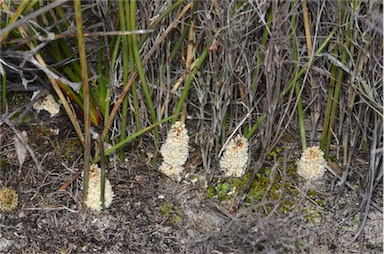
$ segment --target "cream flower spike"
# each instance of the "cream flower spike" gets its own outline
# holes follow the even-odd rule
[[[184,169],[183,166],[174,166],[170,165],[164,161],[163,162],[160,167],[159,170],[166,175],[171,178],[177,181],[179,181],[181,180],[181,176],[180,175]]]
[[[323,150],[322,152],[319,147],[315,146],[306,149],[302,154],[301,159],[297,162],[298,170],[297,169],[298,174],[304,178],[309,181],[315,181],[321,178],[324,174],[326,170],[325,167],[326,162],[323,156],[324,156]]]
[[[100,198],[101,186],[101,170],[98,166],[97,164],[92,164],[89,169],[89,179],[87,199],[85,203],[87,207],[88,207],[94,210],[99,211],[102,209],[101,204]],[[112,189],[112,185],[108,179],[105,179],[105,185],[104,202],[105,208],[109,208],[112,202],[113,196],[114,198],[114,193]]]
[[[162,147],[161,146],[160,152],[164,160],[159,170],[170,177],[178,179],[180,174],[183,170],[183,166],[187,160],[189,155],[189,145],[188,147],[189,138],[187,130],[185,127],[186,126],[179,121],[173,124],[169,132],[166,140]]]
[[[0,191],[0,211],[4,211],[8,212],[11,211],[17,207],[18,203],[18,195],[15,190],[14,190],[10,188],[5,188],[1,190]]]
[[[39,113],[41,110],[45,110],[50,113],[50,117],[53,117],[57,115],[60,111],[60,104],[57,103],[54,98],[51,94],[46,94],[33,104],[33,108]],[[40,91],[35,91],[32,96],[31,100],[33,100],[37,95]]]
[[[231,140],[225,149],[224,153],[219,162],[221,170],[225,171],[225,176],[228,177],[234,176],[235,177],[239,177],[243,176],[245,172],[248,159],[248,147],[249,145],[247,139],[237,134],[237,138]]]

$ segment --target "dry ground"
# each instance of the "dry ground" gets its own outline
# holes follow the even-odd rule
[[[309,197],[303,194],[287,197],[296,201],[295,211],[316,211],[318,216],[307,216],[303,213],[292,212],[284,213],[264,213],[257,209],[261,204],[247,204],[236,197],[220,203],[216,198],[208,198],[203,177],[195,181],[189,176],[193,174],[198,175],[203,171],[200,164],[182,183],[175,183],[144,163],[140,156],[140,150],[145,148],[135,148],[136,144],[127,147],[126,160],[123,164],[111,158],[108,176],[113,186],[115,195],[111,208],[98,213],[83,209],[81,205],[82,191],[82,178],[78,178],[64,191],[57,190],[82,168],[81,148],[67,118],[63,115],[51,119],[43,115],[30,112],[30,123],[15,126],[19,131],[26,130],[29,137],[28,142],[44,169],[43,173],[38,172],[34,163],[29,156],[20,171],[12,140],[14,133],[4,125],[2,131],[5,135],[1,147],[1,156],[5,161],[0,174],[0,185],[14,188],[19,195],[20,203],[14,211],[0,214],[0,253],[290,253],[383,253],[383,226],[382,213],[371,207],[366,224],[360,237],[350,245],[345,246],[354,236],[359,225],[360,196],[348,188],[338,200],[339,190],[336,179],[329,173],[315,186],[317,198],[324,200],[320,206]],[[382,207],[382,185],[376,188],[373,200]],[[369,164],[363,156],[354,160],[356,169],[366,168]],[[366,176],[356,174],[351,178],[352,184],[359,184]],[[296,186],[305,194],[305,185],[299,181]],[[294,149],[290,149],[292,156],[297,156]],[[282,144],[290,147],[296,144]]]

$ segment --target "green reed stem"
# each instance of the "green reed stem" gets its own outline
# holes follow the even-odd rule
[[[74,3],[75,16],[76,20],[77,35],[79,51],[80,63],[82,74],[82,85],[84,97],[84,186],[83,203],[87,200],[88,189],[89,173],[89,166],[91,153],[90,124],[90,101],[89,94],[88,73],[86,57],[85,46],[83,32],[83,25],[81,5],[81,0],[75,0]]]
[[[107,156],[113,153],[113,152],[127,144],[127,143],[149,131],[154,128],[155,128],[159,125],[164,123],[172,119],[177,118],[178,114],[177,116],[176,114],[169,117],[163,119],[147,127],[142,129],[134,134],[126,138],[106,151],[105,152],[105,156]],[[97,163],[101,158],[102,157],[96,157],[93,162],[93,163]]]
[[[331,69],[330,84],[329,82],[328,94],[327,98],[328,98],[326,107],[325,112],[324,121],[321,139],[320,142],[320,147],[327,155],[326,148],[328,132],[330,131],[330,129],[331,112],[332,106],[334,93],[336,80],[337,78],[337,66],[334,64],[332,64]],[[334,47],[333,51],[333,55],[337,55],[338,53],[338,48]]]
[[[112,39],[111,47],[112,51],[111,49],[112,52],[110,64],[110,68],[114,68],[116,63],[117,58],[119,51],[121,39],[122,36],[118,35],[120,36],[115,37],[113,37],[117,39],[115,40]],[[106,72],[106,77],[110,76],[109,75],[109,72]]]
[[[105,207],[105,176],[106,164],[106,160],[104,148],[104,142],[100,136],[99,142],[100,142],[100,159],[101,170],[100,179],[100,196],[101,206],[103,210]]]
[[[136,127],[136,131],[140,131],[141,129],[141,123],[139,115],[139,103],[137,89],[136,82],[135,80],[132,84],[132,90],[131,88],[134,114],[135,123]],[[135,57],[133,51],[133,37],[128,35],[128,39],[129,63],[130,72],[131,74],[135,72],[135,67],[134,65],[135,61]],[[130,16],[130,10],[128,7],[126,13],[127,17],[127,21],[129,21],[131,17]],[[132,26],[132,22],[128,22],[128,26],[129,30],[133,30],[136,29]],[[139,138],[139,143],[141,143],[141,135]]]
[[[156,123],[157,119],[156,113],[153,104],[151,96],[146,80],[142,66],[141,60],[140,58],[137,40],[136,34],[132,34],[132,45],[133,51],[135,58],[137,69],[140,79],[142,87],[150,113],[151,117],[152,123]],[[130,17],[131,25],[134,30],[136,30],[136,0],[133,0],[130,7],[131,13]],[[158,127],[154,127],[154,144],[156,148],[155,154],[153,159],[153,163],[155,163],[157,159],[157,150],[159,139],[159,131]]]
[[[327,136],[325,148],[325,157],[327,158],[329,154],[329,150],[331,141],[333,127],[336,119],[336,113],[339,103],[339,98],[341,89],[341,85],[344,77],[344,70],[340,67],[337,72],[337,75],[336,84],[332,100],[331,113],[329,121],[329,126],[327,132]],[[345,20],[345,22],[343,18],[343,24],[348,24],[347,28],[344,27],[344,32],[345,36],[344,37],[345,43],[344,43],[340,45],[344,48],[343,49],[341,57],[341,63],[346,66],[347,62],[348,52],[350,45],[351,39],[350,41],[351,28],[352,28],[349,23],[352,21],[348,21],[348,17],[346,15]],[[342,11],[342,15],[341,16],[343,17],[344,11]],[[340,119],[341,122],[344,119]],[[345,1],[342,2],[345,4]]]
[[[179,7],[183,2],[184,4],[184,0],[179,0],[173,4],[163,12],[160,15],[150,26],[149,29],[153,28],[158,24],[170,13],[175,9]],[[150,34],[148,33],[144,34],[143,34],[138,45],[139,48],[141,48],[144,43],[148,38]]]
[[[126,35],[122,36],[122,45],[123,49],[122,53],[123,65],[123,82],[124,86],[127,84],[129,72],[128,65],[128,39]],[[125,139],[126,135],[127,116],[128,100],[128,96],[125,96],[125,97],[122,104],[122,115],[120,135],[120,141]],[[124,10],[128,8],[129,10],[129,2],[120,0],[118,2],[118,7],[120,18],[120,27],[122,31],[127,31],[126,25],[128,21],[128,17],[125,16],[125,14]],[[119,157],[122,162],[124,155],[124,151],[122,148],[119,153]]]
[[[317,50],[312,58],[310,58],[308,62],[299,70],[295,77],[291,80],[289,84],[280,94],[280,99],[282,99],[286,94],[293,86],[300,77],[305,73],[307,69],[313,62],[315,58],[315,56],[319,55],[323,51],[330,41],[336,31],[334,28]]]
[[[307,64],[300,69],[299,71],[284,90],[279,94],[279,98],[282,99],[286,94],[296,83],[300,77],[304,74],[306,70],[314,60],[316,56],[322,52],[328,44],[336,30],[334,28],[317,50],[314,55],[314,57],[310,58]],[[267,114],[267,113],[264,112],[259,118],[248,133],[247,132],[246,138],[250,138],[257,129],[261,122],[266,118]]]
[[[23,0],[16,10],[7,24],[7,25],[3,30],[1,34],[0,41],[0,46],[3,44],[9,34],[10,30],[8,30],[12,27],[11,25],[16,22],[17,18],[18,19],[25,9],[30,2],[29,0]]]
[[[257,56],[257,63],[252,75],[252,82],[251,86],[252,92],[253,93],[256,91],[257,87],[257,81],[258,83],[260,69],[263,63],[264,59],[264,54],[269,35],[270,29],[271,28],[273,15],[272,9],[271,7],[268,13],[267,23],[267,27],[264,28],[263,37],[261,42],[261,46]]]
[[[153,54],[158,48],[162,42],[172,29],[178,24],[182,17],[184,17],[185,13],[192,7],[193,3],[193,2],[186,4],[186,6],[181,11],[177,17],[168,27],[161,36],[157,39],[155,44],[147,54],[142,63],[142,65],[146,65]],[[102,135],[102,137],[105,137],[120,106],[122,102],[123,98],[127,93],[132,84],[137,77],[137,71],[135,71],[135,72],[131,74],[130,78],[126,87],[124,87],[124,88],[119,96],[116,101],[114,106],[111,111],[109,119],[106,125],[103,130]]]
[[[97,69],[98,75],[97,82],[99,84],[95,86],[95,90],[97,95],[99,96],[97,104],[98,104],[100,108],[103,115],[104,117],[105,111],[105,104],[107,92],[108,87],[106,86],[106,82],[103,71],[103,46],[103,42],[101,38],[100,40],[98,54],[98,64]]]
[[[103,50],[102,48],[103,42],[101,38],[100,42],[100,46],[98,56],[98,83],[99,91],[100,99],[98,103],[100,105],[100,109],[104,118],[104,127],[108,120],[109,116],[110,100],[110,91],[109,87],[106,82],[106,77],[110,76],[109,75],[102,73],[104,72],[103,67],[104,66],[103,59]],[[107,74],[110,66],[106,66],[105,70]],[[108,134],[104,140],[107,139],[108,141]]]
[[[306,138],[304,119],[303,113],[303,109],[301,97],[301,91],[300,82],[296,80],[295,85],[295,90],[297,98],[297,111],[300,130],[300,134],[302,146],[302,150],[305,151],[307,147]],[[292,39],[292,43],[294,70],[297,70],[298,57],[298,53],[296,37],[296,30],[297,24],[296,15],[292,15],[292,33],[291,37]],[[295,1],[293,1],[292,3],[291,1],[291,6],[294,6]]]
[[[197,62],[195,67],[192,71],[184,87],[181,95],[175,110],[175,115],[177,115],[181,112],[183,105],[184,101],[185,101],[187,96],[193,80],[197,72],[198,71],[205,60],[208,54],[210,45],[204,49]],[[177,118],[173,119],[172,123],[174,123],[178,120],[176,119]]]

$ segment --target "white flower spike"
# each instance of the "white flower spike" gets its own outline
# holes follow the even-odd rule
[[[33,108],[39,113],[41,110],[45,110],[49,112],[51,118],[57,115],[60,111],[60,105],[56,102],[51,94],[46,94],[33,104]],[[32,96],[31,100],[33,100],[37,95],[40,91],[35,91]]]
[[[309,181],[315,181],[321,178],[324,174],[326,170],[325,167],[326,162],[323,156],[324,156],[323,150],[322,152],[319,147],[315,146],[306,149],[302,154],[301,158],[297,163],[298,168],[297,170],[298,174],[304,178]]]
[[[185,127],[186,126],[179,121],[173,124],[169,132],[166,140],[162,147],[161,146],[160,152],[164,160],[159,170],[168,176],[174,178],[179,179],[179,175],[183,170],[183,166],[187,160],[189,155],[189,145],[188,147],[189,138],[187,130]]]
[[[169,164],[164,161],[163,162],[160,167],[159,170],[169,177],[177,181],[180,181],[181,179],[180,175],[184,169],[183,166],[173,166]]]
[[[89,169],[89,178],[88,191],[86,203],[87,207],[88,207],[94,210],[99,211],[102,209],[101,204],[100,198],[101,186],[101,170],[98,166],[97,164],[92,164]],[[109,180],[105,178],[105,185],[104,202],[105,208],[109,208],[112,202],[113,196],[114,198],[114,193],[112,189],[112,186]]]
[[[242,177],[245,173],[246,167],[248,159],[248,147],[249,145],[247,139],[237,134],[237,138],[231,140],[225,149],[224,153],[219,162],[221,170],[225,171],[225,176],[228,177],[234,176],[235,177]]]

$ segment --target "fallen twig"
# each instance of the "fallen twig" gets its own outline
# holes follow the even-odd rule
[[[346,182],[345,181],[346,185],[347,186],[351,189],[357,193],[363,198],[364,198],[364,195],[357,190],[356,189],[354,186],[347,181]],[[375,208],[382,213],[383,213],[383,207],[379,206],[378,204],[371,200],[370,203],[371,206]],[[334,170],[327,165],[325,167],[327,168],[329,172],[330,172],[340,180],[342,179]]]
[[[24,139],[20,132],[19,132],[11,121],[7,118],[1,120],[9,126],[20,141],[24,146],[31,156],[36,166],[39,173],[43,173],[43,168],[42,170],[41,164],[37,159],[33,151],[26,141]]]
[[[67,181],[57,190],[62,191],[63,191],[75,180],[82,174],[83,170],[80,170],[79,172],[74,175],[71,179]]]

